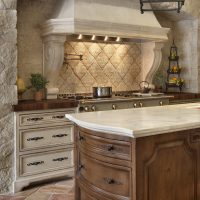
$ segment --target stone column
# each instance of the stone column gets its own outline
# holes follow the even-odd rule
[[[17,67],[17,49],[16,45],[17,41],[17,29],[16,31],[17,15],[16,8],[17,0],[0,0],[0,193],[12,192],[13,171],[14,161],[13,163],[14,153],[14,115],[12,111],[12,105],[17,103],[17,89],[15,85],[16,81]]]
[[[64,45],[66,40],[66,36],[64,35],[47,35],[49,36],[44,37],[44,74],[47,79],[49,82],[47,88],[47,99],[56,97],[57,92],[58,90],[56,82],[56,79],[59,75],[59,73],[64,61]]]

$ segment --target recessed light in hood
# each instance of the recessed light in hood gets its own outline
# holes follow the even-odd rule
[[[144,12],[145,11],[177,11],[177,13],[180,13],[180,11],[182,7],[184,4],[185,0],[140,0],[140,8],[142,15]],[[152,5],[153,7],[151,8],[147,7],[149,8],[145,8],[143,7],[146,3],[146,5],[150,3],[151,4],[171,3],[175,3],[176,5],[175,7],[169,8],[154,8],[154,6]]]
[[[146,42],[145,40],[130,38],[123,38],[119,36],[108,36],[104,35],[106,36],[101,35],[103,36],[84,34],[71,34],[73,35],[68,35],[67,37],[69,41],[80,41],[93,42],[97,42],[114,43],[137,43]]]

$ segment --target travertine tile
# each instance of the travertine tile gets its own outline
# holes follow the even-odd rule
[[[138,75],[140,80],[141,78],[140,74],[142,73],[141,67],[142,63],[141,50],[141,45],[136,43],[124,44],[98,42],[72,41],[67,41],[65,44],[65,53],[79,54],[83,54],[83,60],[67,60],[68,64],[64,64],[61,69],[59,75],[57,79],[57,86],[61,93],[86,93],[92,91],[92,87],[97,86],[111,86],[113,89],[113,91],[118,91],[122,89],[127,90],[132,90],[134,84],[135,89],[138,85],[133,81]],[[125,77],[128,72],[131,72],[132,79],[129,77],[128,79],[124,80]],[[125,83],[126,87],[122,86],[121,82]],[[69,56],[68,58],[79,58],[77,57]],[[22,73],[27,73],[26,69],[25,72],[19,72]],[[127,82],[131,79],[130,83]],[[26,77],[23,74],[22,77]]]

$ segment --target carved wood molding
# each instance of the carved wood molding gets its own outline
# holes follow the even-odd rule
[[[194,187],[194,200],[198,199],[197,198],[197,188],[194,186],[197,186],[197,162],[196,164],[197,158],[197,152],[191,148],[186,140],[178,140],[174,141],[171,141],[167,143],[157,144],[156,145],[154,149],[154,151],[151,156],[144,164],[144,200],[150,200],[149,195],[150,189],[149,184],[150,172],[150,168],[153,163],[160,158],[158,158],[160,153],[160,152],[166,150],[170,150],[173,148],[182,148],[189,158],[191,162],[190,163],[192,166],[194,174],[193,173]],[[160,173],[159,169],[157,169],[158,171],[158,173]],[[156,176],[158,176],[157,174]],[[178,157],[177,158],[178,160]]]

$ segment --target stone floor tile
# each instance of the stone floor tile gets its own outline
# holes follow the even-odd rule
[[[21,192],[15,194],[9,195],[0,195],[0,200],[74,200],[74,182],[71,178],[70,180],[57,182],[51,183],[38,187],[31,188]]]
[[[53,194],[50,198],[49,200],[74,200],[74,196],[73,195],[63,194]]]
[[[12,196],[8,195],[10,196],[6,195],[0,195],[0,200],[25,200],[26,197],[18,196],[19,197]]]
[[[52,194],[45,193],[39,192],[35,192],[37,193],[34,193],[27,197],[26,198],[25,200],[48,200],[49,198]]]
[[[15,196],[25,196],[25,197],[29,196],[35,192],[37,192],[38,189],[39,191],[39,187],[36,187],[29,189],[16,193]]]
[[[67,187],[63,185],[51,185],[49,186],[45,186],[40,188],[39,191],[39,192],[52,193],[68,193],[71,189],[71,187]]]
[[[55,184],[58,185],[63,185],[71,187],[74,183],[74,179],[68,179],[70,180],[61,181]]]

